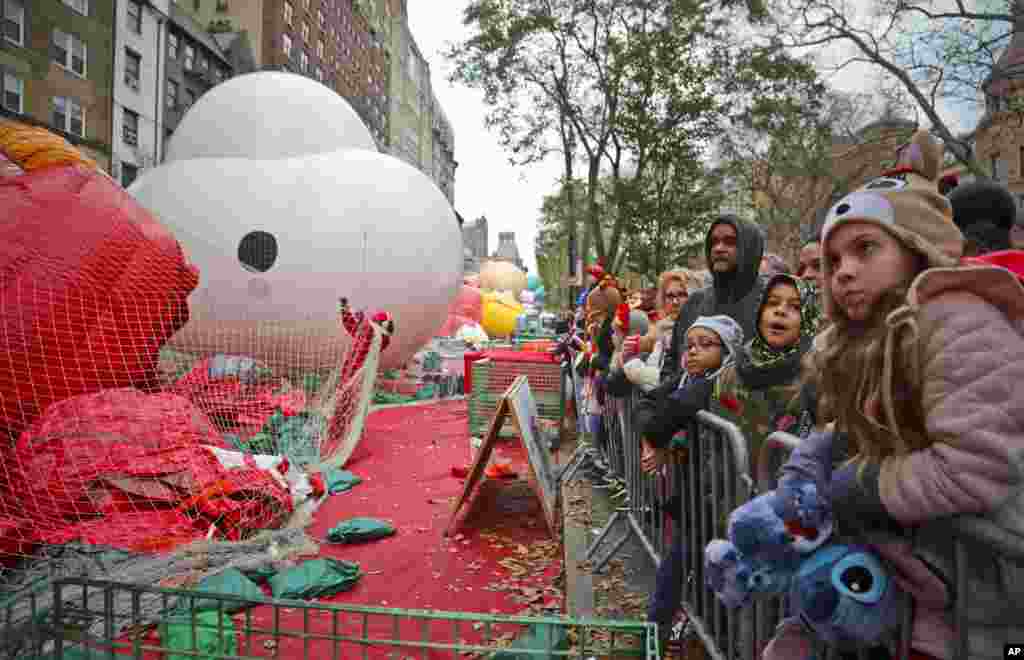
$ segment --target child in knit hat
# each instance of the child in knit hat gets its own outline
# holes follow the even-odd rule
[[[652,392],[651,398],[641,399],[634,416],[634,423],[641,432],[642,451],[641,466],[645,472],[653,473],[666,463],[670,444],[676,433],[686,428],[699,411],[708,407],[716,378],[723,370],[734,362],[743,344],[743,332],[736,320],[724,315],[698,317],[688,330],[686,336],[687,356],[684,374],[676,381],[664,383]],[[684,580],[684,534],[676,524],[672,547],[659,566],[656,579],[656,586],[649,605],[648,620],[658,624],[663,645],[667,643],[672,621],[680,605]],[[679,506],[671,502],[667,505],[670,514]]]
[[[635,423],[641,434],[643,449],[641,463],[644,471],[655,472],[667,459],[667,449],[674,435],[685,428],[696,416],[697,411],[707,408],[715,379],[724,368],[734,362],[743,344],[743,332],[736,321],[724,315],[698,317],[686,332],[687,352],[685,370],[678,382],[665,383],[652,393],[651,399],[642,400],[635,414]]]
[[[797,450],[837,459],[848,449],[854,458],[835,470],[821,487],[828,493],[843,533],[855,532],[877,547],[915,601],[911,645],[919,656],[953,659],[955,640],[967,644],[965,657],[997,657],[1005,639],[1024,639],[1024,616],[1006,603],[1024,603],[1024,565],[1007,559],[988,541],[972,545],[964,583],[957,583],[950,518],[967,518],[987,538],[1024,538],[1024,387],[1024,286],[1009,270],[991,265],[961,263],[964,238],[954,223],[949,201],[939,194],[935,181],[943,152],[927,132],[919,131],[901,154],[896,168],[839,201],[828,213],[822,233],[824,260],[824,308],[833,324],[819,336],[809,364],[819,399],[819,420],[833,420],[835,432],[813,432]],[[956,598],[968,598],[966,606],[952,602]],[[953,622],[953,611],[967,614]],[[911,538],[904,535],[905,528],[915,528]],[[774,657],[798,657],[787,651]]]

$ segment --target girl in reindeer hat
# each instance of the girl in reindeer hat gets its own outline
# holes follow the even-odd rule
[[[842,199],[828,212],[823,229],[824,308],[832,323],[820,336],[808,361],[819,398],[819,420],[834,420],[835,432],[812,433],[797,451],[837,457],[847,443],[854,458],[831,473],[826,488],[843,532],[864,535],[887,558],[914,601],[912,647],[916,653],[942,659],[999,657],[1006,639],[1024,639],[1024,566],[989,542],[975,540],[965,565],[956,566],[950,517],[968,517],[981,538],[1012,538],[1024,545],[1024,387],[1024,286],[1009,270],[988,264],[960,262],[965,240],[953,220],[950,202],[937,191],[936,178],[942,151],[928,133],[920,130],[901,154],[896,168]],[[970,609],[954,622],[955,599],[968,598]],[[965,571],[966,581],[954,592],[957,569]],[[954,652],[957,639],[966,644],[966,656]]]

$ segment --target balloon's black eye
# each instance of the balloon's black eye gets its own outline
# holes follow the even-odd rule
[[[263,231],[254,231],[245,235],[239,243],[238,252],[238,257],[244,268],[252,272],[266,273],[275,263],[278,255],[278,246],[275,237],[270,233]]]
[[[852,594],[861,594],[870,592],[873,586],[873,576],[870,570],[863,566],[853,566],[844,570],[841,576],[841,581]]]
[[[836,215],[840,215],[844,214],[850,210],[850,205],[845,203],[839,205],[836,209]]]

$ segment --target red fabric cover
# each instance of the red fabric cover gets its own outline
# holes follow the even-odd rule
[[[1024,282],[1024,250],[1006,250],[1004,251],[993,252],[980,256],[963,258],[962,262],[966,264],[977,264],[999,266],[1008,269]]]
[[[478,323],[482,322],[483,299],[481,290],[475,287],[464,285],[458,293],[449,310],[449,315],[468,318]]]
[[[435,336],[447,337],[454,336],[458,329],[467,323],[474,322],[478,324],[482,322],[483,299],[481,289],[467,285],[463,285],[450,307],[448,316],[444,324]]]
[[[496,361],[517,362],[547,364],[557,364],[558,360],[557,356],[551,353],[531,351],[518,351],[498,349],[484,352],[486,357]]]
[[[461,327],[469,323],[479,323],[468,317],[450,314],[447,318],[443,326],[434,334],[439,337],[453,337]]]
[[[288,417],[304,410],[307,404],[304,392],[280,378],[275,378],[259,383],[244,383],[236,376],[210,377],[211,358],[206,358],[195,364],[190,371],[171,386],[168,391],[188,399],[207,415],[219,430],[235,432],[244,438],[257,434],[278,407]]]
[[[468,352],[464,354],[464,390],[467,395],[472,394],[472,364],[476,361],[483,359],[492,359],[496,361],[502,361],[547,364],[558,364],[558,358],[555,354],[545,352],[504,350],[499,349],[480,352]]]
[[[103,389],[130,386],[156,391],[158,350],[188,319],[187,295],[198,285],[198,271],[188,263],[176,239],[107,175],[74,165],[39,170],[0,180],[0,294],[0,426],[16,436],[55,401]]]
[[[0,550],[18,543],[65,543],[75,540],[141,551],[167,550],[205,535],[214,523],[222,536],[234,540],[253,531],[278,525],[293,509],[290,494],[269,472],[249,466],[228,470],[206,446],[224,447],[220,434],[205,415],[186,399],[170,393],[149,394],[125,388],[74,397],[54,404],[19,439],[15,446],[3,455],[3,471],[7,476],[7,493],[0,493],[0,500],[17,504],[21,515],[34,523],[28,535],[23,528],[0,536]]]
[[[472,366],[474,362],[485,358],[485,352],[468,352],[464,353],[464,391],[466,395],[472,394]]]

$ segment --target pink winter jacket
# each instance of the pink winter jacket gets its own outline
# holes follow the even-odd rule
[[[951,516],[974,515],[999,534],[1017,537],[1024,548],[1024,315],[1024,286],[1007,270],[989,267],[934,268],[919,275],[907,295],[912,328],[916,326],[916,341],[900,344],[903,350],[911,350],[911,377],[918,380],[928,437],[932,444],[924,449],[882,460],[878,490],[888,512],[905,527],[926,530],[918,536],[929,536],[932,548],[953,544],[949,536],[927,531],[931,521]],[[931,556],[914,542],[878,543],[877,550],[889,559],[901,583],[915,598],[913,646],[938,658],[953,658],[954,632],[948,591],[918,557]],[[990,644],[974,639],[970,657],[989,657],[989,651],[974,651]],[[972,586],[971,592],[989,589],[991,585]],[[1024,603],[1020,603],[1019,621],[1024,622]]]
[[[953,660],[957,638],[952,607],[956,572],[951,516],[963,521],[967,516],[984,533],[1024,549],[1024,286],[1009,271],[991,267],[932,268],[919,276],[909,290],[907,308],[890,316],[890,324],[900,327],[898,350],[909,351],[909,377],[921,395],[929,448],[882,460],[879,479],[880,496],[888,512],[912,532],[909,538],[875,537],[865,539],[885,558],[897,581],[915,599],[911,647],[941,660]],[[966,633],[970,660],[1002,657],[1002,645],[1009,639],[1024,639],[1024,564],[1005,563],[985,541],[971,547],[966,595],[969,623]],[[813,644],[808,632],[792,621],[782,623],[762,656],[767,660],[809,659]],[[889,398],[890,411],[899,403]]]

